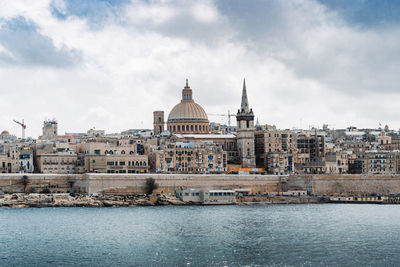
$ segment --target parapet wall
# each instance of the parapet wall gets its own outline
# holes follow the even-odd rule
[[[355,195],[376,194],[381,195],[400,194],[400,175],[314,175],[312,178],[312,183],[313,193],[316,195],[327,195],[336,194]]]
[[[400,175],[297,175],[287,176],[265,175],[227,175],[219,174],[207,175],[185,174],[90,174],[65,175],[45,174],[0,174],[0,188],[5,192],[40,192],[47,189],[53,192],[72,192],[124,194],[146,193],[146,178],[153,178],[159,186],[155,193],[173,193],[176,188],[217,189],[248,189],[253,193],[272,192],[292,190],[307,190],[310,194],[321,195],[343,194],[348,195],[356,195],[379,194],[383,195],[394,194],[400,194]],[[27,177],[27,182],[23,182],[23,176]]]
[[[0,188],[5,192],[24,192],[24,183],[22,177],[26,176],[28,181],[25,187],[25,192],[40,192],[44,189],[48,189],[52,192],[76,192],[120,194],[141,194],[146,192],[146,179],[153,178],[158,185],[157,193],[173,193],[175,189],[179,188],[216,189],[249,189],[254,193],[259,193],[269,191],[281,191],[279,176],[267,175],[207,175],[185,174],[101,174],[88,173],[90,174],[66,175],[32,174],[0,174]]]
[[[249,189],[255,193],[259,193],[269,191],[280,191],[280,180],[279,176],[269,175],[215,175],[177,174],[132,174],[126,175],[122,174],[87,174],[89,182],[89,193],[101,192],[129,194],[136,193],[145,193],[145,183],[147,178],[154,178],[159,187],[155,192],[162,193],[173,193],[175,189],[180,188],[189,189],[187,188],[206,189],[235,189],[244,188]]]

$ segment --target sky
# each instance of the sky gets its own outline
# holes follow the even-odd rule
[[[316,0],[270,1],[214,0],[197,1],[135,0],[34,0],[0,0],[0,131],[5,130],[20,137],[21,129],[12,119],[24,120],[27,125],[27,136],[40,136],[43,120],[57,118],[60,134],[67,132],[86,132],[89,128],[104,129],[108,133],[140,128],[152,128],[153,110],[164,110],[166,119],[169,112],[181,99],[181,91],[188,77],[194,99],[210,114],[235,113],[240,105],[243,80],[245,77],[250,106],[261,124],[270,124],[282,129],[318,127],[327,124],[336,129],[351,126],[376,128],[388,124],[391,129],[399,129],[400,91],[400,2],[380,0],[338,0],[334,1]],[[227,124],[227,117],[210,115],[208,120]]]

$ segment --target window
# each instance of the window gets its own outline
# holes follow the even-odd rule
[[[125,165],[125,161],[120,161],[119,164],[120,166],[124,166]]]
[[[125,154],[127,153],[123,150],[122,149],[121,154]]]

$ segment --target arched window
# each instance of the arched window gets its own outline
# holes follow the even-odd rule
[[[126,154],[126,153],[123,149],[121,152],[122,155]]]
[[[130,151],[129,154],[132,155],[135,153],[132,151]]]
[[[173,129],[174,133],[176,130],[176,126],[174,124]]]
[[[189,131],[189,125],[186,125],[186,131]]]
[[[177,126],[177,130],[179,133],[180,129],[180,125]]]
[[[191,125],[191,131],[195,130],[193,129],[193,125]]]
[[[195,131],[197,131],[197,125],[195,125]]]

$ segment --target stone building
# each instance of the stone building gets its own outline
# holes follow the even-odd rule
[[[154,135],[159,135],[164,131],[164,127],[165,123],[164,120],[164,111],[154,111],[153,114],[153,124],[154,128],[153,131]]]
[[[297,136],[295,132],[287,130],[277,130],[275,126],[268,127],[264,130],[259,130],[255,132],[255,142],[256,164],[258,168],[265,168],[266,172],[270,174],[287,174],[293,172],[294,159],[297,154]]]
[[[220,146],[227,154],[227,163],[236,165],[241,163],[240,158],[238,153],[236,136],[233,134],[174,134],[170,139],[177,142],[191,142],[189,141],[198,142],[200,141],[205,142],[211,142],[215,144]]]
[[[326,153],[325,157],[326,173],[329,174],[337,174],[348,173],[349,169],[348,163],[350,154],[348,152],[344,151],[338,151],[336,152],[332,152]]]
[[[78,156],[73,150],[65,149],[59,149],[52,153],[43,153],[37,154],[35,160],[37,172],[42,173],[65,174],[70,174],[77,173],[76,169]]]
[[[39,137],[39,139],[48,140],[53,140],[57,138],[58,134],[58,124],[56,120],[54,119],[52,120],[47,120],[43,122],[42,134],[43,135]]]
[[[84,155],[84,168],[85,172],[90,173],[118,173],[122,174],[129,173],[146,173],[149,171],[148,156],[146,155],[112,154],[105,155]]]
[[[149,156],[149,159],[152,171],[160,173],[161,172],[186,173],[219,173],[227,171],[227,155],[221,146],[207,141],[189,141],[187,142],[167,142],[160,146],[154,146]]]
[[[241,166],[244,168],[252,168],[256,167],[255,150],[255,145],[254,134],[255,130],[254,123],[254,115],[252,109],[249,109],[245,80],[244,79],[243,85],[242,98],[241,103],[241,107],[238,111],[236,116],[237,122],[237,145],[239,156],[241,160]]]
[[[206,113],[202,107],[194,101],[192,94],[192,89],[189,87],[187,79],[186,81],[186,85],[182,91],[182,98],[181,102],[174,106],[174,107],[169,114],[167,124],[167,129],[172,133],[183,133],[200,134],[209,133],[209,122],[208,117]],[[158,124],[156,125],[159,127],[162,125]]]

